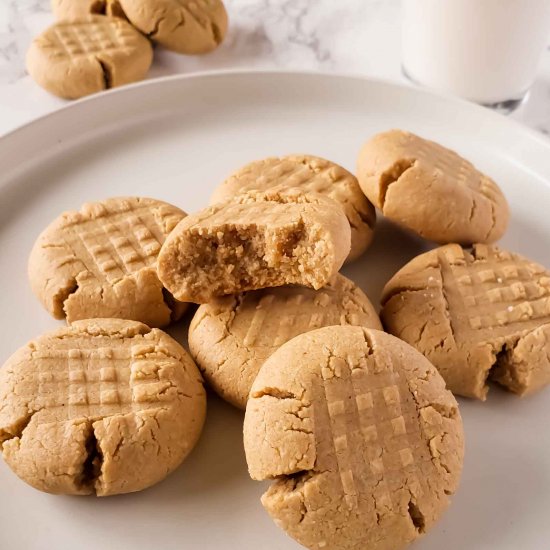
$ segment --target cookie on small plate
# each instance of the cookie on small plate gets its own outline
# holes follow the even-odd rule
[[[262,503],[276,523],[301,544],[310,549],[373,550],[400,550],[429,530],[443,513],[458,485],[462,467],[464,450],[462,421],[455,398],[446,389],[442,378],[428,360],[406,343],[380,331],[350,326],[323,328],[300,335],[280,347],[263,365],[252,387],[244,421],[244,443],[250,475],[256,480],[276,479],[262,498]]]
[[[231,202],[214,205],[189,216],[180,222],[163,245],[158,258],[158,275],[165,287],[178,300],[207,304],[214,297],[263,288],[297,284],[319,289],[330,281],[341,267],[350,250],[350,225],[339,204],[326,196],[310,193],[304,194],[295,189],[274,189],[264,192],[251,192],[238,196]]]
[[[278,185],[289,188],[297,188],[304,192],[316,192],[326,195],[340,203],[349,221],[351,229],[351,249],[347,261],[352,261],[360,256],[368,248],[372,241],[376,217],[375,209],[362,192],[355,176],[337,164],[325,159],[308,155],[290,155],[282,157],[273,157],[249,163],[231,175],[213,193],[211,203],[223,202],[231,199],[237,194],[253,190],[264,191]]]
[[[41,336],[17,351],[0,370],[0,446],[4,460],[20,478],[37,489],[56,494],[95,494],[102,496],[139,491],[162,480],[180,464],[193,448],[202,430],[206,408],[206,398],[199,371],[186,351],[165,333],[136,322],[114,319],[81,321]]]
[[[158,200],[138,197],[120,197],[83,205],[80,210],[63,213],[46,228],[38,238],[30,254],[28,270],[32,289],[47,310],[57,319],[67,318],[69,323],[79,319],[96,318],[120,318],[140,321],[154,327],[164,326],[183,315],[186,305],[178,302],[164,289],[156,274],[157,257],[162,244],[170,232],[186,215],[179,208]]]
[[[383,291],[381,316],[386,330],[417,348],[436,366],[453,393],[485,400],[488,390],[488,381],[493,380],[519,395],[531,393],[550,383],[550,272],[543,267],[519,255],[487,245],[476,245],[470,250],[455,244],[440,247],[416,257],[395,274]]]
[[[374,136],[363,147],[358,158],[357,173],[360,186],[371,202],[380,209],[385,216],[425,238],[442,244],[457,243],[468,245],[475,243],[491,243],[501,238],[507,227],[509,219],[509,209],[505,198],[497,184],[456,153],[436,143],[401,130],[392,130]]]
[[[73,99],[140,80],[146,76],[152,62],[153,54],[149,40],[127,22],[120,18],[107,17],[100,15],[92,15],[72,20],[60,21],[51,26],[33,40],[27,54],[26,61],[28,72],[37,83],[51,93],[67,99]]]
[[[225,38],[228,26],[228,19],[226,10],[222,0],[118,0],[123,10],[130,22],[138,29],[155,42],[168,49],[184,54],[202,54],[210,52],[217,48]]]
[[[286,286],[246,292],[241,294],[217,298],[199,307],[191,323],[189,331],[189,345],[191,353],[208,382],[223,399],[240,408],[245,408],[252,383],[265,360],[287,341],[300,334],[320,327],[332,325],[352,325],[381,329],[380,320],[368,298],[353,282],[338,273],[332,282],[317,291],[304,287]]]
[[[126,18],[121,6],[119,0],[52,0],[51,5],[54,16],[59,20],[66,20],[80,18],[95,14]]]

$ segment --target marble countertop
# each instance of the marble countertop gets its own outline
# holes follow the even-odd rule
[[[188,57],[157,49],[150,78],[166,75],[218,69],[299,69],[356,74],[407,83],[400,70],[400,0],[253,0],[225,0],[230,18],[230,31],[224,44],[212,54],[198,57]],[[25,53],[31,38],[53,21],[50,9],[50,0],[0,0],[0,136],[20,125],[63,106],[67,102],[49,94],[34,84],[26,73],[24,63]],[[546,50],[538,76],[528,101],[511,116],[539,131],[550,135],[550,50]]]

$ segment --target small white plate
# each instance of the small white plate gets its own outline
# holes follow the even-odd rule
[[[29,339],[57,326],[30,292],[26,275],[26,259],[36,236],[60,211],[78,208],[82,202],[118,195],[142,195],[163,198],[191,212],[206,205],[211,191],[230,172],[252,159],[291,153],[308,153],[330,158],[353,170],[360,145],[373,133],[395,127],[411,130],[458,150],[501,184],[512,206],[513,220],[502,245],[550,266],[550,146],[548,141],[510,120],[470,104],[395,85],[356,78],[313,74],[263,73],[220,73],[152,81],[88,98],[23,127],[0,140],[0,275],[2,336],[0,340],[0,363]],[[192,456],[168,479],[143,493],[103,499],[51,496],[35,491],[16,478],[2,461],[0,465],[0,548],[4,550],[187,549],[287,550],[300,548],[271,522],[258,500],[267,485],[249,480],[241,441],[242,413],[211,397],[206,431]],[[451,507],[433,531],[414,547],[420,550],[547,550],[550,546],[550,428],[550,389],[523,401],[494,388],[485,404],[461,399],[468,448],[462,483]],[[373,246],[361,260],[343,270],[363,287],[376,305],[384,282],[410,258],[422,251],[426,244],[386,223],[380,223]]]

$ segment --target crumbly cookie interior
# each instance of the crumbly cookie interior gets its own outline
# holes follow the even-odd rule
[[[216,226],[213,230],[200,228],[191,231],[183,247],[178,250],[176,262],[180,283],[187,285],[192,292],[200,294],[202,289],[207,289],[212,295],[223,295],[233,293],[237,289],[245,288],[249,289],[280,286],[286,284],[305,284],[314,288],[320,288],[331,272],[332,266],[328,252],[329,245],[321,239],[322,229],[319,225],[308,226],[301,220],[297,222],[282,226],[260,228],[254,223],[222,227]]]

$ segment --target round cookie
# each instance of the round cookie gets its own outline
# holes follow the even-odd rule
[[[530,393],[550,383],[550,273],[543,267],[521,256],[487,245],[476,245],[469,251],[455,244],[441,247],[416,257],[399,271],[387,284],[383,292],[381,316],[386,330],[417,348],[436,366],[453,393],[485,400],[488,390],[488,381],[493,380],[519,395]]]
[[[145,77],[154,57],[150,42],[127,22],[120,18],[114,18],[97,15],[91,15],[74,20],[57,22],[33,40],[27,54],[26,61],[28,72],[37,83],[51,93],[67,99],[73,99],[140,80]]]
[[[17,351],[0,370],[0,447],[6,463],[21,479],[37,489],[50,493],[105,496],[142,490],[162,480],[184,460],[198,440],[205,418],[206,398],[199,371],[186,351],[165,333],[136,322],[113,319],[96,319],[78,322],[41,336]]]
[[[189,345],[191,353],[208,382],[223,399],[240,408],[245,408],[251,386],[262,364],[283,344],[297,335],[320,327],[332,325],[354,325],[378,329],[382,328],[378,317],[368,298],[353,282],[338,273],[328,285],[317,291],[303,287],[279,287],[247,292],[242,294],[217,298],[199,307],[191,323],[189,331]]]
[[[133,319],[158,328],[180,318],[187,305],[175,301],[163,287],[156,274],[157,257],[162,244],[170,232],[186,215],[179,208],[158,200],[138,197],[125,197],[84,204],[80,210],[63,213],[46,228],[38,238],[30,254],[28,270],[32,289],[47,310],[57,319],[67,318],[68,323],[78,320],[97,317]]]
[[[449,505],[449,497],[457,488],[462,468],[464,447],[462,422],[456,401],[435,368],[422,355],[405,343],[383,332],[358,327],[345,326],[322,328],[296,337],[279,348],[264,364],[252,387],[244,421],[244,444],[251,478],[259,480],[276,479],[262,498],[262,503],[276,523],[301,544],[310,549],[368,550],[400,550],[429,530]]]
[[[178,300],[207,304],[214,297],[263,288],[297,284],[317,289],[327,284],[339,270],[350,250],[350,226],[339,204],[326,196],[312,193],[304,194],[296,189],[274,189],[264,192],[252,192],[236,196],[233,201],[214,205],[189,216],[180,222],[163,245],[158,258],[158,275],[165,287]]]
[[[222,0],[118,0],[130,22],[142,32],[157,43],[170,50],[184,54],[202,54],[210,52],[217,48],[224,39],[227,31],[228,23],[227,13]]]
[[[250,163],[238,170],[222,183],[213,193],[211,203],[229,201],[237,194],[253,190],[266,191],[276,185],[324,194],[340,203],[349,221],[351,229],[351,249],[347,261],[352,261],[361,255],[371,243],[376,219],[375,209],[363,194],[355,176],[337,164],[319,157],[304,155],[292,155],[288,156],[268,158]]]
[[[59,20],[69,20],[82,18],[94,14],[126,18],[118,0],[52,0],[51,5],[54,16]]]
[[[401,130],[393,130],[373,136],[363,147],[359,155],[357,168],[359,184],[367,197],[390,219],[426,238],[441,244],[458,243],[465,245],[494,242],[504,235],[509,219],[509,209],[505,198],[497,184],[479,171],[469,162],[454,152],[436,143]]]

